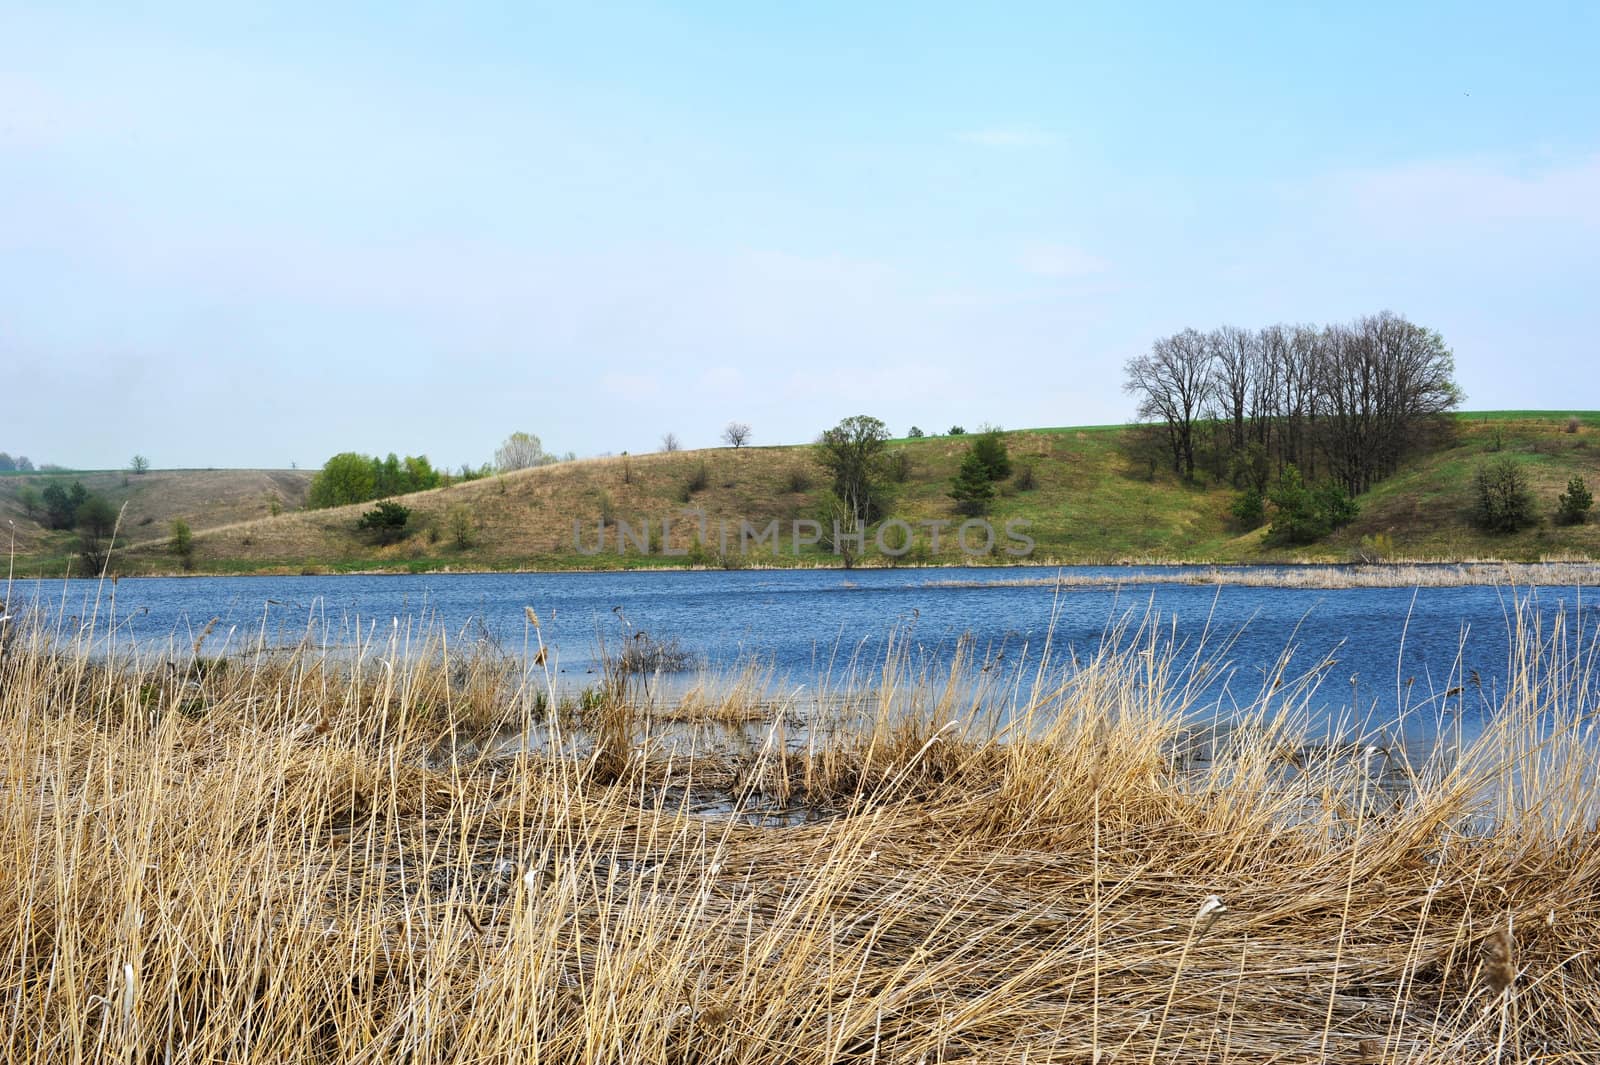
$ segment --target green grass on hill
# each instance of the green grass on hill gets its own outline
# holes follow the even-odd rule
[[[130,505],[113,565],[122,573],[176,572],[178,565],[166,546],[171,519],[182,516],[195,530],[195,571],[217,573],[619,568],[698,565],[839,565],[838,558],[816,546],[793,554],[792,523],[819,516],[825,480],[807,444],[602,458],[527,470],[403,497],[413,513],[410,534],[400,543],[378,547],[355,528],[364,505],[316,511],[298,510],[310,475],[301,471],[153,471],[141,478],[105,473],[107,494]],[[1169,471],[1130,456],[1127,426],[1041,428],[1005,434],[1017,474],[1000,486],[990,519],[1000,538],[993,555],[967,556],[953,543],[960,520],[947,491],[971,437],[939,436],[892,441],[891,449],[905,455],[907,474],[895,487],[891,514],[917,529],[913,550],[899,560],[884,558],[870,543],[861,563],[944,564],[1017,561],[1004,553],[1006,522],[1025,522],[1036,563],[1345,561],[1374,555],[1417,560],[1584,558],[1600,557],[1600,521],[1572,528],[1553,524],[1556,498],[1573,475],[1600,489],[1600,412],[1505,412],[1462,414],[1454,442],[1413,460],[1360,499],[1359,519],[1323,542],[1297,549],[1266,548],[1262,530],[1240,532],[1229,517],[1235,492],[1227,485],[1184,486]],[[1488,536],[1470,525],[1472,477],[1479,464],[1502,455],[1516,458],[1527,470],[1543,518],[1538,526],[1512,536]],[[16,522],[17,573],[59,574],[72,559],[72,534],[46,532],[17,507],[18,478],[0,477],[0,516]],[[705,514],[709,542],[672,558],[661,553],[660,521],[676,515],[682,548],[686,507]],[[652,527],[651,553],[616,549],[617,522]],[[761,529],[777,521],[784,541],[740,553],[739,522]],[[574,549],[574,521],[589,545],[603,516],[610,538],[605,550],[589,556]],[[469,545],[456,543],[454,515],[470,516]],[[924,523],[947,521],[937,552]],[[1021,469],[1032,469],[1033,488],[1021,485]],[[718,540],[721,527],[731,530],[726,551]],[[269,499],[281,499],[281,514],[269,514]]]

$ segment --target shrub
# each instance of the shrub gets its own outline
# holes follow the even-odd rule
[[[946,435],[953,436],[958,436],[965,435],[966,431],[963,426],[957,425],[951,426]]]
[[[702,460],[692,471],[685,484],[685,491],[688,495],[705,490],[709,483],[709,471],[706,463]]]
[[[385,500],[380,502],[371,510],[364,513],[357,523],[357,528],[372,532],[380,543],[393,543],[403,538],[411,513],[410,509],[392,500]]]
[[[785,477],[785,486],[790,493],[801,493],[810,489],[812,482],[809,472],[804,467],[793,467],[788,470]]]
[[[919,439],[924,437],[925,433],[919,426],[912,425],[906,434],[908,438],[915,439]]]
[[[1230,508],[1230,512],[1238,526],[1246,532],[1260,527],[1265,522],[1265,499],[1261,492],[1252,487],[1240,493],[1236,498]]]
[[[893,483],[902,484],[909,480],[911,472],[911,465],[909,456],[904,449],[898,449],[889,453],[885,465],[886,476]]]
[[[1478,527],[1493,533],[1512,533],[1536,523],[1533,499],[1525,473],[1516,461],[1508,457],[1482,464],[1477,470],[1474,482],[1475,501],[1473,518]]]
[[[458,548],[466,549],[473,546],[476,522],[474,512],[468,504],[458,502],[447,511],[446,522],[453,541]]]
[[[193,543],[192,532],[188,524],[183,519],[176,519],[171,524],[171,538],[169,542],[169,551],[178,556],[184,569],[188,570],[192,567],[193,559]]]
[[[1570,416],[1565,423],[1564,431],[1570,435],[1574,435],[1578,433],[1580,428],[1580,419],[1575,416]]]
[[[1566,490],[1558,499],[1558,521],[1565,525],[1585,524],[1593,502],[1592,494],[1581,477],[1575,476],[1569,480]]]
[[[1378,533],[1363,536],[1358,547],[1352,553],[1352,560],[1358,563],[1371,564],[1380,563],[1393,554],[1393,541],[1387,533]]]
[[[1033,491],[1037,486],[1035,466],[1030,462],[1025,462],[1018,465],[1014,481],[1015,488],[1020,491]]]

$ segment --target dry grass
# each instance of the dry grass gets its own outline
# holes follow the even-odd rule
[[[1196,569],[1131,573],[1085,573],[1064,571],[1049,575],[988,580],[952,579],[931,579],[923,583],[929,587],[997,587],[1028,586],[1091,587],[1130,584],[1182,584],[1314,589],[1455,587],[1476,586],[1537,587],[1591,587],[1600,581],[1600,564],[1589,562],[1547,562],[1535,563],[1467,562],[1443,564],[1389,564],[1211,567]]]
[[[89,637],[11,620],[0,653],[0,1052],[9,1061],[812,1062],[1579,1062],[1599,1044],[1600,839],[1589,800],[1594,777],[1592,654],[1566,655],[1567,633],[1523,632],[1507,698],[1485,736],[1447,771],[1424,774],[1401,801],[1378,802],[1347,763],[1285,777],[1280,750],[1296,741],[1277,695],[1204,775],[1173,768],[1188,703],[1171,653],[1153,632],[1110,643],[1093,661],[984,684],[911,684],[895,669],[846,695],[829,726],[746,750],[662,746],[636,729],[639,706],[613,692],[610,748],[556,715],[544,668],[392,632],[351,658],[327,658],[310,641],[291,654],[198,659],[187,644],[157,662],[90,650]],[[692,796],[729,789],[775,793],[820,811],[820,821],[779,830],[698,814]],[[469,741],[511,733],[543,739],[531,751]]]

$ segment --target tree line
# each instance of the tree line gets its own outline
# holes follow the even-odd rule
[[[1278,324],[1255,330],[1226,326],[1203,333],[1190,328],[1155,341],[1147,353],[1130,358],[1125,365],[1125,390],[1138,398],[1138,417],[1152,425],[1159,449],[1179,477],[1192,480],[1204,474],[1264,493],[1273,477],[1294,466],[1308,482],[1330,479],[1354,497],[1395,471],[1404,459],[1445,427],[1439,417],[1457,407],[1464,396],[1453,378],[1453,356],[1438,333],[1387,310],[1346,323],[1323,326]]]

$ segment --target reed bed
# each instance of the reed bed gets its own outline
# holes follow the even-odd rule
[[[1503,704],[1474,745],[1396,800],[1376,801],[1357,764],[1331,761],[1285,778],[1281,751],[1297,742],[1279,689],[1200,773],[1172,758],[1198,709],[1155,625],[1108,643],[1069,671],[1049,665],[974,684],[918,680],[891,662],[871,685],[851,683],[798,743],[782,736],[799,706],[769,716],[768,739],[749,748],[663,746],[642,726],[651,698],[618,684],[572,716],[557,711],[542,654],[482,661],[433,633],[412,643],[397,627],[351,657],[329,658],[310,640],[290,654],[201,658],[200,642],[153,660],[14,617],[0,659],[0,1053],[12,1062],[167,1061],[720,1063],[1589,1061],[1600,1044],[1600,837],[1589,800],[1595,782],[1592,655],[1569,656],[1563,633],[1524,632]],[[816,818],[779,829],[701,812],[706,793],[804,804]],[[725,692],[703,702],[713,716],[738,719],[737,700]]]
[[[931,579],[922,583],[928,587],[1101,587],[1134,584],[1180,584],[1313,589],[1454,587],[1488,585],[1515,587],[1592,587],[1600,577],[1600,562],[1544,562],[1534,563],[1468,562],[1432,564],[1385,563],[1340,565],[1220,566],[1126,573],[1086,573],[1063,570],[1053,575],[988,579]]]

